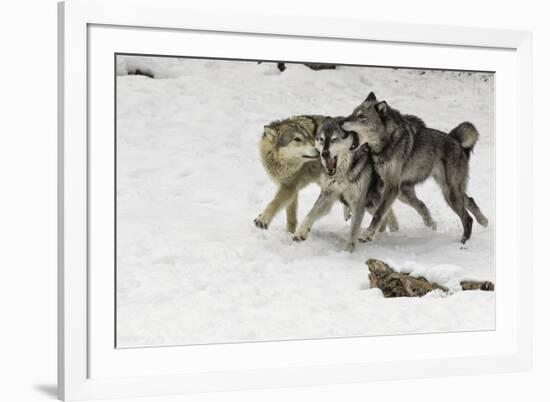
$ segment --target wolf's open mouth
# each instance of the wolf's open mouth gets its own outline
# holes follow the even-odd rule
[[[340,127],[344,132],[350,135],[357,136],[358,136],[358,133],[355,131],[350,129],[346,129],[343,127],[345,124],[346,123],[342,124],[341,123]]]
[[[324,159],[325,168],[326,172],[329,176],[333,176],[336,172],[337,162],[337,158],[336,156],[332,158],[328,158]]]

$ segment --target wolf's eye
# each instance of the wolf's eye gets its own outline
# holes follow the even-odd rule
[[[298,137],[297,137],[293,139],[295,140],[294,141],[298,142],[302,142],[302,139]]]
[[[361,119],[363,119],[367,117],[361,112],[356,115],[356,116]]]
[[[331,141],[333,143],[335,143],[339,141],[339,139],[337,138],[332,138]]]

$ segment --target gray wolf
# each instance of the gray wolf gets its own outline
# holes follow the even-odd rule
[[[321,192],[315,203],[300,225],[292,239],[296,241],[305,241],[314,223],[329,212],[334,203],[339,200],[351,210],[351,225],[349,238],[345,249],[351,252],[355,247],[358,237],[367,202],[373,196],[369,194],[369,189],[376,194],[377,188],[373,184],[374,172],[369,153],[362,149],[358,149],[358,140],[357,135],[351,134],[343,130],[339,125],[343,118],[330,118],[326,117],[321,123],[317,130],[315,141],[315,147],[320,154],[323,170],[320,176]],[[390,208],[388,214],[388,220],[392,222],[397,221]]]
[[[317,129],[326,116],[312,115],[302,115],[272,122],[264,127],[264,131],[259,144],[261,160],[266,171],[272,180],[278,185],[278,189],[274,197],[254,221],[255,225],[261,229],[267,229],[275,215],[282,209],[286,207],[286,227],[288,232],[295,233],[297,222],[298,194],[301,189],[312,183],[320,184],[320,177],[323,169],[318,151],[315,146],[315,137]],[[398,231],[398,223],[396,219],[389,219],[388,224],[391,231]],[[344,207],[344,219],[347,220],[351,218],[350,208]],[[385,230],[385,222],[381,225],[381,230]]]
[[[447,203],[460,219],[463,227],[462,241],[463,245],[471,236],[473,220],[467,211],[471,212],[481,226],[488,226],[488,221],[472,198],[466,194],[468,180],[470,155],[479,137],[479,133],[472,123],[465,122],[453,129],[449,134],[427,127],[421,119],[415,116],[402,114],[397,110],[390,107],[386,101],[378,101],[373,92],[345,119],[340,123],[343,130],[357,135],[361,144],[367,144],[371,154],[374,168],[383,183],[381,199],[373,215],[370,225],[360,237],[360,242],[373,240],[382,221],[396,198],[412,206],[422,217],[426,225],[435,228],[435,224],[427,207],[415,194],[415,186],[432,176],[440,187]]]
[[[267,229],[275,215],[281,209],[286,207],[287,231],[294,233],[297,223],[298,192],[310,183],[318,182],[322,167],[319,158],[319,154],[314,145],[314,137],[316,129],[325,116],[295,116],[279,121],[275,121],[264,127],[264,132],[260,141],[260,154],[263,166],[270,177],[279,187],[277,192],[272,200],[254,221],[255,225],[262,229]]]

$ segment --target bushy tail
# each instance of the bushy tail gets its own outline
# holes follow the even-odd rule
[[[450,136],[456,139],[467,154],[469,156],[479,138],[479,134],[477,130],[474,125],[468,122],[463,122],[455,128],[449,133]]]

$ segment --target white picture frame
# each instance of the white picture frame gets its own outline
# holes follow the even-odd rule
[[[531,321],[532,230],[532,149],[531,114],[532,77],[532,37],[530,32],[373,22],[358,20],[325,20],[296,16],[220,14],[205,10],[187,8],[178,0],[70,0],[59,4],[59,247],[58,393],[62,400],[155,396],[193,392],[231,390],[469,374],[496,373],[530,370],[532,358]],[[98,205],[91,169],[96,155],[91,146],[93,130],[108,130],[113,121],[101,117],[90,125],[95,94],[112,93],[114,87],[99,86],[95,65],[103,63],[100,54],[110,55],[118,51],[140,51],[150,53],[162,43],[161,54],[172,54],[182,42],[180,34],[197,41],[194,55],[208,56],[209,48],[198,39],[203,35],[228,41],[216,56],[240,57],[255,44],[268,41],[273,46],[259,47],[256,54],[271,60],[280,40],[288,44],[305,40],[319,44],[337,43],[339,47],[370,46],[382,47],[401,46],[402,52],[386,52],[384,65],[430,66],[428,60],[406,59],[406,48],[415,47],[413,52],[446,52],[447,57],[436,66],[440,68],[476,67],[494,57],[497,80],[505,80],[501,96],[506,95],[506,102],[497,102],[496,115],[510,118],[497,123],[497,139],[500,133],[505,140],[497,153],[497,190],[512,193],[509,204],[502,204],[501,211],[511,222],[508,237],[501,236],[504,246],[497,249],[498,278],[497,330],[485,333],[437,334],[409,336],[404,343],[401,337],[386,337],[238,344],[227,347],[216,345],[118,350],[112,341],[113,307],[110,297],[100,298],[96,294],[112,294],[113,287],[108,269],[97,273],[89,267],[103,257],[89,242],[101,236],[98,216],[109,216],[109,206]],[[433,351],[424,355],[406,355],[401,359],[376,353],[388,349],[400,351],[408,342],[418,346],[433,345]],[[499,160],[511,181],[504,190],[498,179]],[[318,61],[342,62],[343,52]],[[477,61],[470,57],[460,61],[464,52],[477,52]],[[106,237],[105,248],[112,247]]]

